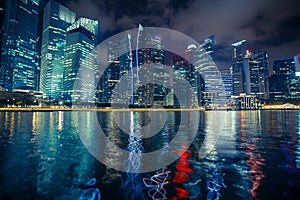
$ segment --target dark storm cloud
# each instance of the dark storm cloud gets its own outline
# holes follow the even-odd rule
[[[269,34],[269,38],[265,38],[264,40],[261,40],[254,42],[258,45],[267,47],[269,46],[273,47],[277,47],[283,45],[283,44],[297,41],[300,35],[300,27],[298,24],[300,21],[300,15],[296,16],[293,16],[284,20],[278,24],[273,32]]]
[[[183,9],[187,9],[190,1],[182,1],[178,0],[174,1],[170,0],[140,0],[135,1],[113,0],[96,1],[94,0],[79,0],[77,1],[70,1],[66,4],[70,9],[75,10],[79,16],[85,16],[99,19],[101,25],[102,31],[126,30],[127,29],[136,28],[139,23],[141,23],[146,26],[150,26],[171,27],[172,25],[173,19],[178,11]]]
[[[242,29],[252,29],[252,30],[257,38],[258,37],[266,35],[265,26],[268,25],[269,21],[265,16],[261,15],[257,15],[256,17],[244,25],[241,26]]]
[[[223,49],[219,48],[217,52],[218,58],[226,62],[230,59],[230,43],[242,39],[246,39],[249,47],[255,50],[264,49],[276,57],[290,57],[296,54],[300,50],[299,29],[297,25],[299,21],[299,4],[297,0],[191,0],[186,1],[178,0],[137,0],[133,1],[117,0],[78,0],[65,3],[69,8],[77,12],[79,16],[84,16],[94,18],[99,20],[102,34],[119,32],[127,29],[136,28],[139,22],[146,26],[154,26],[170,28],[181,32],[191,37],[200,42],[207,37],[213,34],[216,36],[217,44],[224,47]]]
[[[290,58],[300,52],[300,26],[298,25],[300,20],[300,13],[299,15],[291,16],[287,18],[281,20],[276,24],[275,25],[272,31],[264,37],[263,38],[259,38],[253,42],[253,46],[258,46],[262,48],[266,49],[270,52],[271,56],[275,58],[276,59],[286,58]]]

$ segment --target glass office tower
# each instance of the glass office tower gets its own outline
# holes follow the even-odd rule
[[[64,84],[64,100],[68,103],[78,102],[83,103],[94,103],[95,99],[96,89],[95,84],[95,80],[96,70],[98,66],[95,62],[97,54],[93,51],[97,43],[98,33],[98,21],[83,17],[79,19],[69,27],[67,28],[67,32],[65,54]]]
[[[16,0],[7,0],[5,3],[5,11],[3,37],[1,56],[0,79],[0,85],[1,85],[8,90],[20,89],[25,90],[36,90],[36,70],[38,65],[37,58],[37,43],[38,21],[39,1],[37,0],[26,1]]]
[[[67,29],[71,24],[75,22],[76,18],[76,14],[60,4],[54,1],[50,0],[44,9],[43,29],[42,38],[41,60],[40,83],[40,90],[50,98],[48,99],[61,99],[63,90],[63,82],[64,60],[64,50],[66,43],[66,39]]]

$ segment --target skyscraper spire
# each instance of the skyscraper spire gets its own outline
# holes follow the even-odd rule
[[[131,73],[131,91],[130,98],[130,102],[133,106],[134,100],[134,90],[133,86],[134,88],[133,82],[134,78],[133,73],[133,64],[132,51],[131,40],[131,36],[132,35],[128,34],[129,51],[129,58],[130,62],[129,62]]]
[[[136,49],[136,59],[137,75],[137,83],[139,86],[139,70],[138,68],[139,64],[139,60],[138,56],[139,57],[138,53],[139,47],[139,39],[141,35],[141,33],[143,30],[143,26],[140,24],[139,24],[137,36]]]

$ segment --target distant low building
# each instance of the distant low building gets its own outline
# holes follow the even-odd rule
[[[261,104],[259,99],[258,99],[256,95],[248,95],[244,93],[242,93],[238,96],[233,96],[229,99],[228,104],[229,109],[236,110],[256,110],[261,108]]]
[[[14,90],[16,91],[0,91],[0,107],[26,107],[34,105],[37,106],[39,103],[38,97],[36,96],[34,91],[18,90]]]

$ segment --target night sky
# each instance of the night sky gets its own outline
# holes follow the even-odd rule
[[[61,0],[60,2],[74,11],[80,16],[86,16],[100,21],[100,31],[101,39],[105,39],[110,36],[121,31],[137,27],[140,22],[144,26],[164,27],[179,31],[187,35],[200,42],[212,34],[216,35],[217,49],[217,59],[221,65],[230,65],[231,57],[231,43],[241,39],[246,39],[248,48],[252,50],[267,50],[273,60],[287,58],[291,58],[300,52],[300,0],[186,0],[133,0],[129,1],[123,0],[73,0],[65,1]]]

